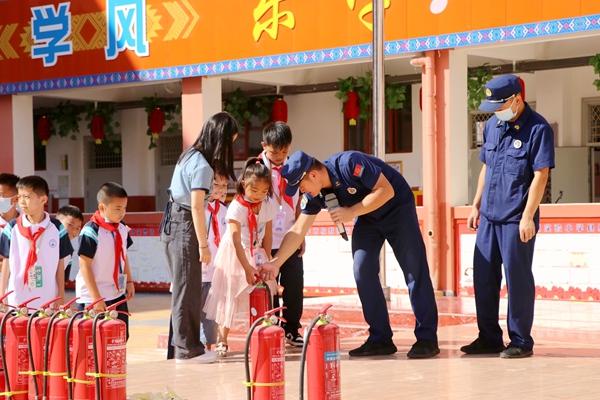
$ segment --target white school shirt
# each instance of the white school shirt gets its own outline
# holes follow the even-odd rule
[[[58,220],[51,217],[45,212],[45,218],[41,223],[31,224],[27,217],[23,216],[22,221],[24,228],[31,228],[32,235],[41,228],[46,229],[37,242],[37,261],[33,268],[37,265],[42,266],[42,288],[32,288],[24,284],[25,266],[30,247],[30,241],[20,234],[16,219],[7,224],[3,230],[0,240],[0,254],[4,257],[9,259],[9,266],[10,274],[7,291],[14,291],[6,299],[7,304],[16,306],[31,298],[36,297],[41,297],[29,303],[29,307],[37,309],[58,295],[58,288],[56,280],[56,275],[59,261],[73,252],[66,229]]]
[[[89,220],[82,229],[80,236],[78,255],[82,255],[92,259],[92,270],[97,287],[101,297],[106,301],[111,301],[125,294],[126,288],[118,289],[115,285],[113,277],[115,252],[114,249],[114,238],[112,233]],[[91,304],[94,300],[86,286],[80,269],[76,277],[76,296],[79,298],[76,303],[85,304]],[[127,250],[133,243],[129,233],[129,228],[121,222],[119,228],[119,232],[123,240],[123,255],[127,258]],[[124,273],[125,264],[121,260],[120,273]],[[127,281],[132,280],[132,277],[128,276]]]
[[[250,250],[250,234],[248,220],[248,209],[234,199],[230,204],[227,211],[226,218],[227,222],[233,220],[239,222],[241,226],[241,240],[243,248]],[[266,223],[273,220],[277,211],[277,207],[275,201],[268,197],[263,202],[257,218],[257,227],[258,233],[254,240],[253,249],[261,248],[265,233]]]
[[[292,200],[293,208],[284,200],[279,191],[280,179],[283,179],[278,172],[273,169],[270,161],[264,153],[261,153],[261,157],[266,166],[270,169],[272,174],[273,198],[276,208],[276,212],[273,218],[273,250],[279,249],[284,236],[293,225],[296,219],[296,207],[298,206],[299,192],[292,196]]]
[[[211,214],[207,206],[205,209],[205,215],[208,233],[208,245],[211,255],[211,263],[202,265],[202,282],[212,282],[212,278],[215,270],[214,259],[218,249],[214,241],[214,233],[212,226]],[[227,228],[226,216],[228,208],[225,204],[221,202],[217,217],[221,242],[223,239]],[[214,207],[214,202],[207,203]]]

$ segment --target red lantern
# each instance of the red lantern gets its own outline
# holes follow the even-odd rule
[[[517,77],[521,87],[521,92],[522,100],[525,101],[525,83],[523,79],[519,77]]]
[[[349,125],[354,126],[356,125],[360,112],[359,98],[357,92],[353,91],[348,92],[347,99],[345,103],[343,108],[344,116],[349,121]]]
[[[43,146],[46,146],[49,139],[51,135],[51,123],[49,118],[45,115],[39,118],[37,122],[37,133],[40,140]]]
[[[92,117],[91,124],[91,134],[95,141],[97,145],[101,144],[105,137],[104,124],[104,118],[100,115],[97,114]]]
[[[288,117],[288,108],[286,103],[282,96],[279,96],[273,104],[271,116],[271,121],[275,122],[279,121],[287,123]]]
[[[159,134],[162,132],[165,124],[165,114],[163,110],[159,107],[155,107],[148,115],[148,124],[153,142],[157,139]]]

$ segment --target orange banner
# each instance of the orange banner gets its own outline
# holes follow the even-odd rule
[[[252,63],[252,57],[292,54],[301,58],[274,65],[270,59],[258,69],[248,64],[237,70],[251,70],[324,61],[319,55],[301,53],[323,49],[336,49],[368,43],[371,37],[371,0],[225,0],[221,1],[181,0],[89,0],[69,1],[31,0],[8,0],[0,2],[0,83],[4,89],[0,93],[25,91],[25,86],[5,86],[10,83],[42,81],[91,75],[196,65],[231,60],[245,60]],[[389,41],[428,38],[439,44],[439,35],[600,14],[600,1],[574,0],[385,0],[386,14],[385,38]],[[396,48],[396,52],[420,51],[425,48],[418,43]],[[234,72],[234,70],[191,71],[191,75]],[[86,82],[65,82],[66,86],[86,86]],[[167,79],[171,77],[154,74],[147,79]],[[367,57],[366,49],[357,48],[358,56]],[[444,44],[454,48],[458,36]],[[593,20],[592,25],[581,29],[600,29]],[[565,29],[557,25],[556,34]],[[95,80],[87,86],[103,83]],[[332,54],[332,59],[345,57]],[[128,76],[124,75],[118,79],[128,80]],[[428,48],[436,48],[427,41]]]

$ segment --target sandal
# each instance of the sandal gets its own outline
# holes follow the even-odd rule
[[[228,350],[228,345],[224,342],[220,342],[216,345],[215,350],[215,351],[218,357],[223,358],[227,356]]]

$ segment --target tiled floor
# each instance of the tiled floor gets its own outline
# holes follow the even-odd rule
[[[419,361],[405,359],[405,353],[414,340],[411,327],[413,323],[407,296],[395,296],[390,305],[398,353],[392,358],[354,359],[342,358],[342,399],[508,399],[600,399],[600,303],[541,301],[536,302],[536,319],[534,329],[535,357],[521,360],[506,360],[495,357],[465,357],[457,350],[460,346],[472,340],[477,333],[472,299],[438,298],[440,317],[439,339],[442,352],[439,358]],[[184,399],[245,399],[242,357],[239,352],[216,364],[179,367],[165,359],[165,351],[157,349],[158,336],[167,331],[169,296],[141,294],[130,305],[133,314],[128,352],[128,393],[161,392],[168,387]],[[356,296],[321,299],[307,299],[305,317],[310,318],[325,301],[335,304],[332,313],[342,329],[342,348],[346,351],[364,342],[366,332]],[[299,351],[289,350],[286,364],[286,399],[298,399]],[[230,341],[234,349],[241,349],[243,341],[241,332]]]

